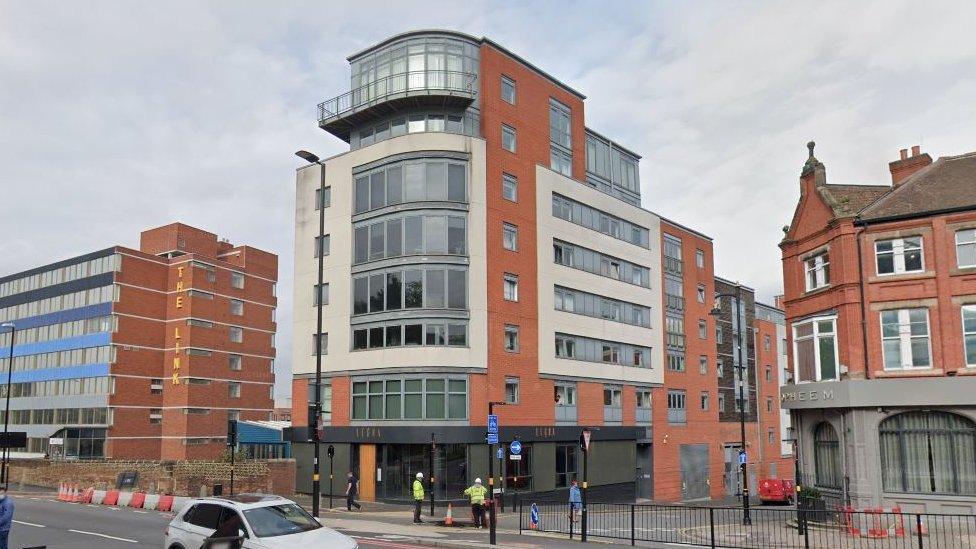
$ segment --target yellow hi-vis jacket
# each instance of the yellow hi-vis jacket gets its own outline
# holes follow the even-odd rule
[[[415,500],[424,500],[425,494],[423,483],[419,480],[415,479],[412,486],[413,498]]]
[[[471,504],[483,504],[488,491],[483,485],[475,484],[463,491],[463,493],[470,497]]]

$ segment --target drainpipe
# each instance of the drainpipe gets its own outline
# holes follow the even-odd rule
[[[850,479],[848,472],[848,456],[847,425],[846,411],[841,411],[842,437],[842,456],[843,478],[842,492],[844,504],[850,507],[849,481]]]
[[[855,236],[857,244],[858,268],[858,283],[860,295],[860,306],[862,337],[862,349],[863,363],[865,378],[869,378],[869,356],[868,352],[867,319],[865,285],[863,277],[863,263],[862,240],[861,236],[865,229],[867,224],[856,217],[853,224],[860,228],[855,232]]]

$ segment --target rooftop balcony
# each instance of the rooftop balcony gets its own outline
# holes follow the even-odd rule
[[[419,107],[447,108],[452,107],[463,109],[473,102],[477,93],[477,74],[446,70],[426,70],[399,73],[380,78],[318,105],[319,127],[348,142],[353,129],[369,122],[379,120],[404,110]]]

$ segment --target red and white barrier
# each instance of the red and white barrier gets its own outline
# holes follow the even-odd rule
[[[842,508],[845,518],[845,530],[852,537],[876,539],[883,539],[891,537],[905,537],[904,516],[899,506],[888,508],[879,507],[875,508],[867,508],[859,511],[850,506]]]

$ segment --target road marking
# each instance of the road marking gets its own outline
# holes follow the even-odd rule
[[[45,528],[46,526],[44,525],[27,522],[18,520],[13,520],[12,522],[19,524],[37,527],[41,528]]]
[[[145,514],[148,512],[144,510],[135,510],[132,512],[141,514]]]
[[[385,547],[408,549],[416,549],[419,545],[408,545],[382,540],[377,538],[361,536],[353,536],[354,538],[372,545],[377,545]]]
[[[99,533],[70,529],[67,531],[83,534],[95,536],[120,541],[131,543],[140,543],[136,540],[128,539]]]

